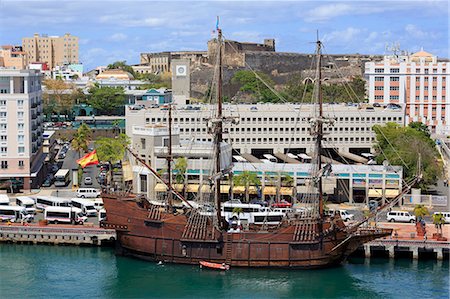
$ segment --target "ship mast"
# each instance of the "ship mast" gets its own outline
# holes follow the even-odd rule
[[[172,156],[172,106],[170,102],[169,104],[168,117],[168,131],[169,135],[168,146],[168,153],[166,158],[167,162],[168,176],[168,180],[167,180],[169,188],[168,193],[168,206],[169,210],[171,210],[173,203],[173,197],[172,188],[173,190],[172,183],[172,172],[171,168]]]
[[[222,127],[223,129],[222,120],[222,32],[220,28],[217,28],[218,36],[218,60],[219,62],[218,69],[217,98],[217,112],[215,126],[215,177],[215,202],[216,214],[218,222],[219,229],[223,228],[222,227],[221,212],[221,204],[220,200],[221,194],[221,165],[220,161],[222,136]]]
[[[317,165],[319,171],[322,167],[322,161],[321,156],[322,150],[323,128],[323,121],[324,123],[323,114],[323,102],[321,88],[321,50],[322,44],[320,40],[317,40],[316,45],[317,43],[316,53],[317,57],[316,74],[316,100],[319,105],[319,115],[317,120],[316,141]],[[319,202],[319,219],[320,217],[319,226],[319,230],[322,234],[322,221],[324,216],[323,195],[322,179],[322,175],[319,175],[318,180],[318,186]]]

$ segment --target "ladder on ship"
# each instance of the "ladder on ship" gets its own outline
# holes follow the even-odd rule
[[[318,236],[318,224],[317,220],[307,219],[303,219],[305,220],[300,220],[296,222],[295,227],[293,238],[294,243],[295,242],[311,242],[315,241]]]
[[[226,235],[226,264],[229,265],[231,264],[232,256],[232,244],[233,246],[232,239],[232,234],[228,233]]]
[[[211,231],[208,231],[208,216],[193,212],[190,216],[182,234],[182,238],[185,239],[202,240],[213,239],[213,235]]]
[[[160,207],[156,205],[151,204],[148,210],[149,212],[148,216],[147,218],[151,220],[161,220],[161,214]]]

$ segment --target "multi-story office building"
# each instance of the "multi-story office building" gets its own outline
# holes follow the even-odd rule
[[[23,51],[21,46],[14,46],[8,45],[6,46],[1,46],[0,49],[0,67],[2,67],[12,69],[25,69],[28,63],[27,56],[26,52]]]
[[[421,121],[431,128],[431,132],[438,134],[450,134],[450,107],[448,106],[450,98],[450,90],[446,87],[450,85],[450,62],[438,62],[437,57],[424,51],[420,51],[411,55],[393,56],[386,56],[383,62],[368,62],[365,66],[365,74],[369,83],[369,101],[372,103],[380,103],[384,104],[393,103],[400,104],[405,108],[406,122]]]
[[[229,122],[224,125],[227,132],[224,136],[224,140],[232,145],[233,150],[242,153],[250,153],[257,156],[264,154],[285,153],[309,153],[313,151],[314,145],[314,139],[310,134],[311,125],[310,121],[315,113],[313,105],[285,104],[264,104],[250,105],[242,104],[236,105],[226,104],[223,112],[226,117],[232,117],[234,120],[233,124]],[[325,104],[323,113],[334,120],[333,126],[325,126],[324,147],[342,151],[363,152],[370,152],[375,140],[375,135],[372,129],[374,125],[383,125],[389,121],[403,125],[403,111],[399,109],[382,108],[380,107],[350,106],[342,104]],[[215,106],[207,105],[188,105],[176,107],[173,112],[173,125],[180,129],[180,138],[185,140],[212,141],[212,137],[208,132],[208,122],[215,110]],[[137,125],[142,126],[153,124],[167,124],[167,108],[149,108],[138,110],[126,107],[126,132],[131,136],[133,126]]]
[[[19,184],[20,188],[27,189],[38,186],[44,175],[43,170],[43,164],[45,157],[42,151],[43,137],[42,121],[43,121],[42,107],[41,75],[39,71],[33,70],[22,70],[0,69],[0,180],[4,183],[12,183]]]
[[[22,39],[22,45],[23,49],[28,55],[28,60],[31,62],[46,62],[50,70],[58,66],[70,64],[79,64],[79,48],[78,37],[70,35],[70,33],[67,33],[63,36],[53,36],[34,34],[34,36],[29,38],[27,37]]]
[[[363,203],[368,203],[369,199],[382,198],[392,198],[398,195],[402,188],[402,167],[396,166],[370,165],[332,165],[330,174],[324,177],[324,192],[328,194],[330,200],[341,202],[345,201]],[[231,163],[232,150],[229,144],[224,143],[221,148],[221,164],[223,169],[228,169],[234,175],[241,175],[244,171],[254,173],[260,179],[261,185],[249,187],[250,198],[263,197],[267,200],[272,200],[278,195],[289,200],[315,191],[312,187],[312,164],[303,163],[262,163],[258,159],[257,163],[240,162]],[[211,195],[211,177],[214,164],[212,160],[213,150],[211,142],[185,141],[180,141],[180,132],[178,128],[172,128],[172,148],[173,166],[177,164],[177,159],[181,157],[186,158],[187,166],[182,185],[180,180],[173,180],[173,188],[179,192],[184,192],[188,199],[208,199]],[[158,172],[167,173],[167,159],[169,135],[167,127],[163,125],[156,125],[138,126],[134,125],[130,134],[132,150]],[[128,172],[132,173],[133,189],[135,193],[145,194],[151,199],[164,197],[167,193],[165,185],[159,182],[149,170],[134,159],[129,159],[132,161],[131,168]],[[235,198],[242,198],[244,191],[244,186],[232,186],[230,179],[224,178],[221,190],[224,200],[233,194]],[[292,183],[286,186],[280,186],[278,182],[285,176],[292,177]],[[173,178],[179,175],[178,171],[172,167]]]

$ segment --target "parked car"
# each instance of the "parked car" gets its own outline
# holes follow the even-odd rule
[[[250,201],[250,204],[258,204],[265,207],[269,205],[268,202],[267,202],[263,200],[258,199],[254,199]]]
[[[58,154],[58,159],[64,159],[66,157],[66,153],[62,152],[60,152],[59,156]]]
[[[119,162],[120,163],[116,163],[112,165],[113,170],[114,168],[121,169],[122,168],[122,164]]]
[[[85,185],[92,185],[93,183],[92,178],[90,177],[85,177],[84,182]]]
[[[47,177],[44,181],[41,186],[44,187],[50,187],[53,183],[53,178],[49,177]]]
[[[59,170],[59,166],[56,164],[52,164],[49,169],[49,170],[51,173],[55,173]]]
[[[329,215],[333,215],[338,212],[344,222],[345,221],[354,220],[354,214],[347,213],[349,212],[345,210],[336,210],[338,211],[332,210],[328,210],[327,213]]]
[[[289,208],[293,205],[292,204],[286,201],[282,200],[282,201],[274,203],[272,205],[273,208]]]
[[[409,222],[413,223],[416,220],[414,215],[412,215],[407,211],[391,211],[387,213],[387,221],[392,222]]]

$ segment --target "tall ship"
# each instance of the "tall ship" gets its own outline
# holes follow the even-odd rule
[[[214,138],[213,169],[209,178],[211,185],[211,204],[194,204],[186,199],[173,188],[171,177],[171,138],[169,138],[167,157],[169,176],[163,177],[129,149],[130,157],[145,166],[161,182],[167,186],[166,199],[162,202],[141,195],[125,192],[106,192],[102,195],[107,214],[107,218],[103,225],[116,230],[117,236],[116,249],[117,253],[147,260],[197,265],[201,262],[223,264],[233,267],[277,267],[310,269],[328,267],[340,264],[361,245],[372,240],[388,236],[393,232],[389,229],[372,228],[363,225],[379,211],[395,204],[394,200],[383,206],[363,220],[347,225],[338,213],[330,214],[325,211],[322,179],[330,170],[330,165],[324,164],[321,157],[324,126],[331,124],[332,120],[323,116],[321,88],[321,56],[322,42],[316,41],[316,74],[314,96],[317,105],[316,116],[311,119],[311,133],[315,139],[315,152],[310,166],[311,186],[315,191],[301,198],[300,207],[286,212],[262,206],[243,205],[229,213],[234,202],[221,202],[221,182],[231,171],[221,166],[221,147],[224,121],[229,121],[222,114],[222,62],[224,40],[220,29],[218,29],[218,46],[217,57],[218,64],[216,101],[217,107],[210,121],[209,129]],[[244,227],[241,223],[241,212],[253,215],[253,220]],[[397,198],[406,193],[419,178],[403,185],[403,191]],[[175,207],[175,202],[182,202],[185,208],[180,209]],[[169,108],[169,134],[171,131],[171,108]]]

